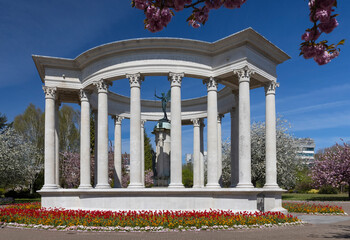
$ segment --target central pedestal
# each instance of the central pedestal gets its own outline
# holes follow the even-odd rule
[[[166,120],[160,120],[154,128],[153,134],[155,135],[156,151],[155,169],[154,176],[154,187],[165,187],[169,185],[170,179],[170,154],[171,146],[170,127],[170,123]]]

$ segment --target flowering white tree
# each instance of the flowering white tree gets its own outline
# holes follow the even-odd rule
[[[276,138],[277,142],[276,146],[277,154],[277,177],[279,186],[289,190],[294,187],[296,183],[296,173],[301,166],[301,162],[297,158],[297,148],[294,137],[288,133],[289,125],[287,121],[279,118],[277,119],[276,134]],[[265,122],[257,122],[252,124],[251,131],[251,148],[252,170],[252,181],[255,186],[262,186],[265,182],[266,167],[265,156]],[[223,142],[223,172],[222,177],[224,186],[230,186],[230,174],[231,176],[230,163],[231,159],[230,155],[231,151],[230,146],[230,141]]]
[[[43,167],[42,160],[42,156],[39,152],[34,144],[30,142],[23,140],[25,139],[12,128],[8,128],[0,134],[0,183],[1,187],[5,187],[28,186],[32,187],[37,176],[40,171]]]
[[[145,28],[152,32],[156,32],[160,31],[169,24],[176,12],[182,11],[186,9],[191,9],[191,13],[186,21],[194,28],[198,28],[201,24],[203,25],[208,21],[210,11],[218,9],[222,7],[230,9],[236,9],[241,7],[247,0],[131,0],[132,6],[143,11],[146,17],[144,21]],[[337,45],[330,44],[325,40],[318,42],[316,42],[322,33],[329,34],[339,25],[336,19],[337,14],[334,14],[334,10],[337,6],[337,0],[309,0],[308,6],[310,11],[309,15],[309,19],[312,24],[311,28],[306,29],[306,31],[302,36],[302,41],[300,49],[300,55],[303,55],[305,59],[313,58],[320,66],[328,63],[333,59],[338,56],[340,50],[338,46],[343,44],[345,40],[341,40]]]

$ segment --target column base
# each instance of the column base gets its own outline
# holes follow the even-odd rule
[[[59,186],[55,184],[45,184],[42,188],[41,190],[48,190],[55,189],[59,189]]]
[[[108,189],[112,187],[108,184],[98,184],[94,187],[97,189]]]
[[[195,185],[191,188],[203,188],[204,186],[199,185]]]
[[[207,183],[205,187],[206,188],[221,188],[221,186],[217,183]]]
[[[144,188],[144,185],[141,183],[132,183],[128,185],[128,188]]]
[[[168,187],[169,188],[184,188],[184,185],[181,183],[170,183]]]
[[[92,186],[89,184],[85,184],[87,185],[81,185],[77,188],[80,189],[92,189]]]
[[[237,188],[254,188],[253,184],[251,183],[238,183],[236,187]]]
[[[265,189],[275,189],[273,190],[281,189],[277,184],[266,184],[262,187]]]

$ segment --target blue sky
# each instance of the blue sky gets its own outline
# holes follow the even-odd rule
[[[212,42],[249,27],[253,28],[292,57],[292,59],[278,66],[277,71],[280,84],[276,94],[277,114],[281,115],[291,123],[291,133],[298,137],[310,137],[315,139],[317,149],[329,146],[342,139],[350,141],[350,43],[346,42],[339,57],[326,66],[318,66],[315,62],[298,57],[300,38],[306,28],[311,27],[308,17],[307,0],[290,1],[286,0],[249,0],[239,9],[232,10],[222,9],[210,13],[209,20],[204,27],[197,29],[190,28],[185,21],[190,12],[177,13],[167,28],[158,33],[151,33],[144,29],[143,24],[144,17],[142,11],[131,8],[129,0],[105,0],[101,1],[91,0],[58,0],[54,1],[36,0],[0,0],[0,112],[6,115],[11,122],[17,114],[21,114],[31,102],[44,110],[44,96],[41,86],[41,81],[31,57],[32,54],[69,58],[74,58],[82,52],[99,45],[125,39],[145,37],[173,37],[188,38]],[[326,38],[331,42],[337,42],[345,37],[349,42],[350,32],[350,1],[339,0],[337,12],[340,25]],[[263,121],[265,112],[265,100],[263,88],[251,91],[251,111],[252,121]],[[166,92],[169,88],[169,83],[163,78],[147,78],[142,87],[142,98],[152,99],[156,83],[158,83],[157,92]],[[183,79],[182,98],[199,97],[207,92],[199,80]],[[183,153],[192,153],[192,126],[183,126]],[[111,90],[129,96],[129,84],[123,80],[115,83]],[[123,151],[129,152],[129,127],[127,119],[123,127]],[[230,136],[229,114],[223,120],[223,140]],[[150,137],[154,123],[148,122],[145,126]],[[113,127],[110,123],[110,138],[113,139]]]

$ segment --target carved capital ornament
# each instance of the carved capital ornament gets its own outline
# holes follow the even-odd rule
[[[116,116],[113,116],[115,126],[116,125],[121,125],[122,121],[124,118],[124,117],[118,115],[114,115]]]
[[[192,122],[194,127],[200,127],[201,122],[199,118],[194,118],[196,119],[191,119],[191,123]]]
[[[207,91],[217,91],[218,84],[218,80],[212,77],[208,78],[210,79],[203,80],[203,83],[206,84],[207,88]]]
[[[265,94],[267,95],[271,94],[275,94],[276,88],[279,87],[279,83],[275,82],[276,81],[272,81],[270,82],[266,85],[265,85],[264,89],[265,87]]]
[[[140,88],[141,86],[142,81],[144,81],[144,77],[139,73],[135,73],[137,74],[126,74],[126,78],[130,79],[129,80],[130,85],[131,89],[132,87],[136,87]]]
[[[233,70],[233,72],[234,74],[238,75],[239,81],[239,82],[243,82],[248,81],[249,83],[251,75],[255,74],[255,70],[254,70],[250,68],[247,65],[243,67],[244,68]]]
[[[45,94],[45,98],[52,99],[56,99],[57,95],[57,88],[55,87],[51,87],[43,86],[43,90]]]
[[[184,73],[174,73],[170,72],[169,75],[168,80],[169,80],[171,84],[171,88],[172,87],[176,86],[181,87],[182,79],[184,77]]]
[[[100,80],[93,83],[93,85],[95,85],[98,91],[98,93],[107,93],[108,91],[108,89],[111,84],[112,83],[110,83],[103,79]]]
[[[80,101],[89,101],[88,98],[88,92],[86,90],[80,89],[79,94]]]

